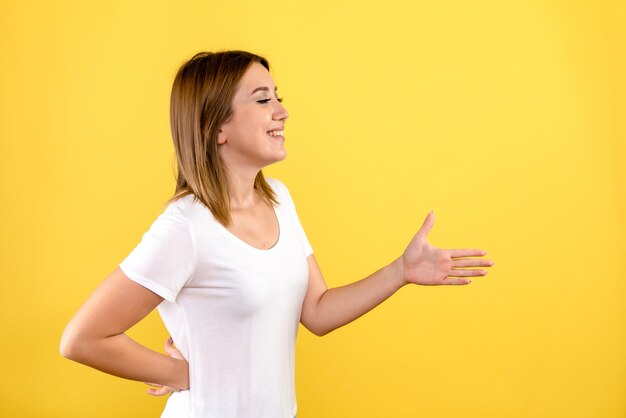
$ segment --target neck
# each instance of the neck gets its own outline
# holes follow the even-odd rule
[[[241,171],[234,172],[230,171],[228,177],[230,204],[231,210],[245,209],[253,207],[258,201],[258,195],[254,189],[254,185],[258,170],[256,171],[251,170],[247,172]]]

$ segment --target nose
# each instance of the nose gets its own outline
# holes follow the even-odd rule
[[[277,120],[286,120],[289,116],[289,114],[284,106],[279,102],[277,102],[277,107],[275,108],[274,115],[274,119]]]

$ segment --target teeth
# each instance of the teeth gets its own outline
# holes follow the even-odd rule
[[[284,131],[282,130],[280,131],[271,131],[267,133],[271,136],[282,136],[284,135]]]

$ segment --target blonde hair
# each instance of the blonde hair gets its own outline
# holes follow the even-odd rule
[[[219,156],[217,138],[220,127],[233,115],[231,104],[239,83],[245,72],[254,61],[262,64],[269,72],[270,68],[268,61],[264,58],[246,51],[229,50],[218,52],[200,52],[182,64],[175,78],[172,89],[170,103],[170,122],[178,169],[175,193],[166,203],[166,205],[187,195],[195,195],[194,199],[202,202],[219,222],[226,226],[231,224],[230,206],[227,176],[223,162]],[[278,204],[277,198],[260,170],[255,179],[254,186],[264,201],[270,205]]]

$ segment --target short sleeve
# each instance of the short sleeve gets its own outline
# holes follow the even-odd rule
[[[273,180],[277,182],[284,192],[285,202],[280,202],[286,204],[295,219],[296,229],[304,251],[306,257],[313,253],[313,250],[298,216],[295,204],[287,188],[282,181],[275,179]]]
[[[174,302],[177,295],[193,274],[195,267],[195,258],[193,240],[188,223],[183,214],[171,204],[157,218],[143,236],[140,242],[119,265],[123,272],[132,280],[154,292],[169,302]]]

